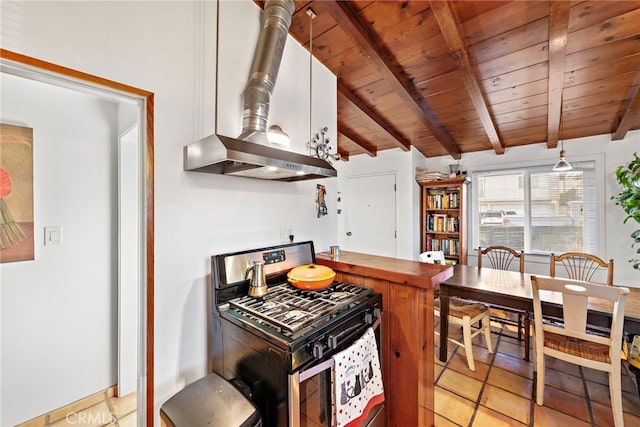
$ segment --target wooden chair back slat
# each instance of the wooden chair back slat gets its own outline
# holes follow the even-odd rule
[[[492,268],[502,270],[509,270],[511,264],[515,259],[519,259],[519,272],[524,273],[525,263],[524,251],[517,252],[516,250],[505,246],[491,246],[484,249],[481,247],[478,248],[478,268],[482,268],[482,259],[485,254],[490,263]]]
[[[585,253],[575,252],[568,252],[557,256],[552,252],[550,256],[550,277],[556,277],[556,265],[560,264],[564,269],[568,278],[588,282],[594,282],[593,278],[596,273],[602,269],[607,269],[606,285],[613,285],[613,273],[614,265],[613,258],[606,262],[597,256]]]

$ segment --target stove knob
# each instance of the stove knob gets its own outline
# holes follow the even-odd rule
[[[381,309],[379,307],[375,307],[373,312],[376,319],[381,317]]]
[[[366,312],[368,313],[365,313],[364,319],[367,325],[369,325],[373,324],[373,314],[370,312]]]
[[[338,337],[333,335],[329,335],[327,338],[327,344],[329,349],[333,349],[337,348],[338,344]]]
[[[319,342],[315,342],[313,345],[312,352],[313,356],[317,359],[321,359],[322,358],[324,354],[324,350],[325,346]]]

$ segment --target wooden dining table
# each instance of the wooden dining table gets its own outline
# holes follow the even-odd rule
[[[444,362],[447,360],[447,352],[449,301],[449,297],[457,297],[479,301],[494,305],[520,310],[527,313],[524,320],[525,333],[524,338],[524,358],[529,361],[530,337],[530,315],[533,311],[533,300],[531,278],[535,274],[523,273],[464,265],[455,265],[453,275],[439,284],[440,301],[440,346],[439,359]],[[640,335],[640,288],[630,288],[630,293],[627,297],[625,311],[624,331],[632,335]],[[599,299],[591,298],[589,302],[588,321],[590,325],[601,327],[609,327],[611,322],[613,303]],[[561,312],[561,295],[544,292],[541,297],[545,314],[558,316]]]

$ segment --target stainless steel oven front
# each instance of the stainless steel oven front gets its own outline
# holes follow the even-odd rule
[[[292,373],[288,377],[289,425],[294,427],[303,426],[332,426],[332,403],[331,374],[335,364],[331,358]],[[383,427],[386,422],[386,416],[384,404],[379,404],[371,410],[362,425],[370,427]],[[335,348],[346,347],[355,340],[360,330],[344,337],[343,345]],[[380,329],[381,318],[377,318],[373,326],[379,349]],[[332,345],[338,344],[334,341]]]

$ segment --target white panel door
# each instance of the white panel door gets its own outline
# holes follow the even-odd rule
[[[397,257],[396,224],[396,173],[383,174],[354,177],[347,178],[347,185],[345,201],[345,223],[346,227],[345,250],[384,256]]]

